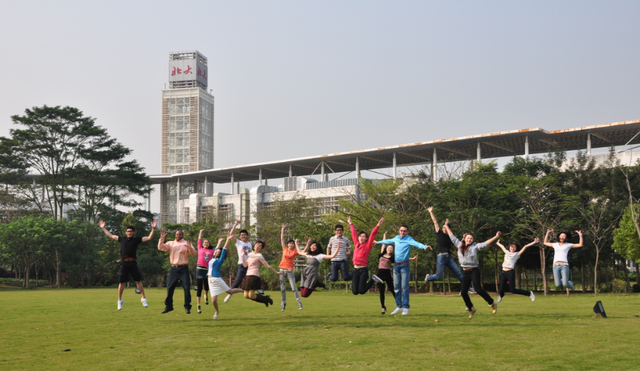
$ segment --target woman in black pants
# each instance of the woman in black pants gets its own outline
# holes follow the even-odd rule
[[[443,231],[448,234],[452,242],[458,249],[458,254],[459,262],[463,269],[463,279],[461,285],[461,294],[469,311],[469,319],[472,319],[476,311],[469,297],[468,291],[472,282],[476,291],[488,304],[491,308],[494,315],[497,311],[497,304],[482,288],[480,280],[480,272],[478,268],[479,263],[477,257],[478,251],[482,250],[499,238],[502,232],[497,232],[496,236],[482,243],[475,243],[473,234],[469,233],[464,234],[463,241],[458,240],[454,235],[447,223],[443,227]]]
[[[499,292],[499,298],[497,299],[497,303],[501,302],[505,294],[506,286],[507,288],[507,281],[509,285],[509,291],[514,294],[529,296],[533,302],[535,298],[533,291],[527,291],[515,288],[515,264],[523,252],[529,247],[540,242],[540,238],[535,238],[534,241],[526,245],[518,252],[517,250],[518,246],[516,242],[509,242],[509,251],[501,244],[499,240],[496,243],[503,251],[505,255],[503,264],[502,265],[502,271],[500,275]]]

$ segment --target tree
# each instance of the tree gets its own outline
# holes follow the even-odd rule
[[[638,235],[636,227],[636,223],[634,223],[634,214],[636,215],[640,214],[640,205],[628,206],[621,219],[618,228],[614,230],[614,235],[612,248],[625,259],[631,260],[637,263],[640,263],[640,238]],[[640,284],[640,274],[637,274],[637,283]],[[632,212],[631,208],[635,208],[635,212]]]

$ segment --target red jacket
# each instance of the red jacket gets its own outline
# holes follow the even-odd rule
[[[362,245],[358,240],[358,235],[356,230],[352,223],[350,226],[352,238],[354,244],[353,261],[353,265],[367,266],[368,257],[372,248],[375,237],[378,231],[379,226],[377,224],[372,231],[367,241]]]

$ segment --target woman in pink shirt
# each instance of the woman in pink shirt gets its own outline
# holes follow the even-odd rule
[[[265,247],[265,243],[259,239],[253,246],[253,251],[245,258],[243,263],[247,268],[247,272],[242,287],[244,291],[244,297],[247,299],[253,300],[257,302],[264,303],[268,308],[269,304],[273,305],[273,301],[269,295],[258,294],[257,291],[261,289],[261,279],[259,275],[259,269],[260,265],[263,265],[270,270],[279,275],[284,274],[275,270],[268,264],[260,252]]]
[[[372,231],[370,237],[364,230],[357,233],[349,215],[347,219],[350,226],[351,234],[354,245],[353,259],[354,269],[352,276],[352,293],[355,295],[367,293],[372,286],[378,281],[383,281],[378,279],[375,275],[367,282],[369,275],[367,266],[368,262],[368,257],[370,253],[377,233],[380,226],[383,222],[385,218],[381,218]]]
[[[208,267],[208,263],[214,255],[214,249],[211,248],[211,244],[208,239],[202,240],[202,236],[204,229],[200,230],[197,244],[198,256],[196,272],[197,300],[197,310],[198,314],[202,314],[201,307],[201,295],[204,288],[205,294],[206,305],[209,305],[208,297],[209,289],[207,275]],[[216,249],[220,248],[223,238],[219,238]]]

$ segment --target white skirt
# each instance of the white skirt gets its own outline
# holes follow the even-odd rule
[[[209,286],[210,294],[212,298],[220,294],[225,293],[230,290],[229,286],[225,283],[223,279],[218,277],[208,277]]]

